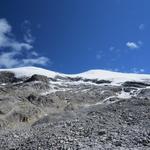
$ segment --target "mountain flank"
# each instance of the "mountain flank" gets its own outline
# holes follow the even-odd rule
[[[113,72],[102,70],[92,70],[78,74],[64,74],[46,70],[41,68],[31,67],[22,67],[24,68],[4,69],[0,69],[0,150],[49,150],[106,150],[146,150],[150,149],[150,75],[133,74]]]

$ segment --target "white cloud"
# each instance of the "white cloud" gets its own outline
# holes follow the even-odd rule
[[[31,58],[19,59],[15,56],[20,55],[17,51],[13,51],[11,52],[6,52],[1,54],[0,57],[0,67],[8,68],[15,67],[27,66],[36,65],[43,65],[43,66],[49,63],[49,59],[45,57],[42,56],[40,57]]]
[[[5,52],[7,53],[2,53],[0,56],[0,67],[10,68],[16,66],[20,65],[19,60],[16,58],[14,57],[18,54],[15,52]]]
[[[131,49],[137,49],[141,47],[137,44],[138,43],[133,42],[128,42],[127,41],[126,46]]]
[[[30,54],[33,56],[38,56],[38,53],[34,51],[33,50]]]
[[[145,25],[144,24],[140,24],[139,26],[139,30],[143,31],[145,29]]]
[[[39,54],[33,50],[33,46],[31,44],[31,39],[27,41],[27,40],[24,42],[17,41],[14,37],[15,37],[12,32],[12,28],[6,19],[0,19],[0,67],[8,68],[15,67],[31,65],[46,65],[49,61],[49,59],[47,57],[39,56]],[[31,36],[28,38],[32,37],[31,33],[30,31],[28,35]]]
[[[146,71],[144,69],[140,69],[141,74],[142,73]]]
[[[32,58],[24,59],[22,60],[23,66],[32,65],[44,65],[48,63],[49,61],[49,59],[45,57],[39,57],[37,58]]]
[[[30,44],[16,41],[12,36],[12,31],[11,33],[12,28],[8,23],[6,19],[0,19],[0,48],[10,48],[16,50],[26,49],[28,50],[32,48],[32,46]]]
[[[0,19],[0,33],[3,34],[7,33],[11,31],[11,27],[8,23],[6,19]]]

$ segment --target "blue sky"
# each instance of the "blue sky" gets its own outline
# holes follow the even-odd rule
[[[37,66],[56,71],[67,73],[77,73],[92,69],[102,69],[127,72],[150,73],[150,28],[150,0],[20,0],[0,0],[0,68],[8,68],[24,66]]]

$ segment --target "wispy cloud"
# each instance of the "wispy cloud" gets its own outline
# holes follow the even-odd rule
[[[40,65],[44,65],[48,63],[49,61],[49,59],[45,57],[44,57],[40,56],[42,57],[33,58],[23,59],[22,61],[24,65],[34,65],[35,64]]]
[[[21,66],[34,65],[46,65],[49,61],[49,59],[48,58],[43,56],[39,56],[39,54],[33,50],[33,45],[30,44],[33,43],[33,37],[29,28],[28,32],[24,34],[26,34],[25,42],[21,42],[15,39],[14,37],[15,37],[13,33],[12,32],[12,28],[11,26],[6,19],[0,19],[0,67],[8,68]],[[29,54],[31,55],[28,55]]]
[[[127,42],[126,45],[129,49],[136,49],[140,48],[140,45],[138,43],[134,42]]]
[[[110,46],[109,49],[111,51],[115,50],[115,47],[114,46]]]
[[[105,52],[104,50],[102,51],[103,50],[97,51],[96,55],[96,59],[99,61],[104,60],[102,61],[106,61],[109,62],[107,61],[108,59],[110,63],[110,61],[113,62],[120,58],[121,57],[121,53],[122,53],[120,49],[115,47],[115,46],[112,45],[109,47],[108,48]]]
[[[25,42],[29,43],[30,44],[34,42],[35,40],[35,38],[32,34],[31,25],[30,21],[26,20],[22,23],[22,29],[24,33],[24,38]]]
[[[145,28],[145,24],[140,24],[139,26],[139,30],[143,31]]]
[[[142,68],[140,68],[140,69],[135,67],[131,69],[131,72],[136,73],[144,73],[146,71]]]
[[[96,59],[99,60],[101,60],[104,56],[104,55],[103,51],[98,51],[96,55]]]
[[[102,55],[100,54],[96,54],[96,59],[100,60],[102,57]]]

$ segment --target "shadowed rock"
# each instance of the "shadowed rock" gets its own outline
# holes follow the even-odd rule
[[[145,83],[141,82],[133,82],[130,81],[123,83],[123,86],[126,87],[133,87],[142,88],[148,86],[150,86],[150,84]]]
[[[90,82],[98,84],[107,84],[112,82],[108,80],[103,80],[91,79],[83,79],[84,82]]]
[[[49,81],[48,77],[42,75],[38,75],[34,74],[36,75],[30,76],[32,77],[28,79],[24,82],[31,82],[36,81],[40,81],[48,83]]]
[[[20,80],[16,78],[14,74],[15,73],[10,72],[2,71],[4,72],[0,72],[0,83],[11,83],[19,81]]]

